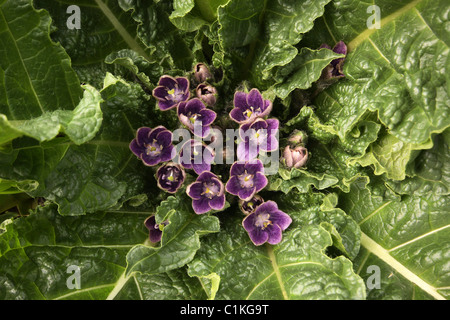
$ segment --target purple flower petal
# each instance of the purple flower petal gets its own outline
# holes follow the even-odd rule
[[[237,91],[239,92],[235,92],[234,98],[234,102],[233,102],[235,107],[238,108],[243,112],[247,109],[248,105],[247,104],[247,95],[245,92],[241,92]]]
[[[152,131],[148,134],[148,138],[146,140],[147,144],[150,141],[154,140],[158,140],[158,134],[164,131],[169,131],[163,126],[158,126],[151,130]]]
[[[259,151],[259,145],[253,140],[251,140],[247,138],[246,141],[242,141],[238,144],[237,151],[237,157],[239,161],[249,161],[254,159],[258,157]]]
[[[176,151],[173,145],[169,145],[171,146],[168,146],[162,150],[160,155],[161,161],[165,162],[174,159],[176,155]]]
[[[170,76],[164,75],[166,76],[161,76],[159,80],[158,85],[161,86],[166,87],[170,89],[174,88],[177,83],[177,80],[174,78]]]
[[[160,86],[156,86],[158,87],[154,88],[152,94],[156,99],[164,101],[167,101],[166,96],[168,95],[167,88],[168,87]]]
[[[264,103],[263,98],[259,90],[255,88],[248,93],[247,98],[247,102],[248,106],[252,107],[256,109],[258,108],[262,109],[264,107]]]
[[[224,208],[225,204],[225,196],[223,193],[221,196],[217,196],[211,199],[209,202],[210,207],[215,210],[221,210]]]
[[[143,162],[146,166],[152,166],[156,165],[161,162],[161,157],[159,156],[152,156],[145,154],[147,153],[142,153],[141,156],[141,158]]]
[[[207,197],[203,197],[197,200],[195,199],[192,200],[192,206],[196,214],[202,214],[207,212],[211,210],[211,208],[209,204],[209,199],[205,198]]]
[[[187,78],[183,77],[176,77],[175,79],[177,83],[180,90],[181,90],[186,94],[189,90],[189,80]]]
[[[138,157],[140,158],[142,153],[144,152],[144,148],[138,145],[136,138],[135,140],[134,138],[131,142],[129,147],[132,152]]]
[[[159,107],[161,111],[165,111],[173,108],[177,106],[177,102],[176,104],[175,102],[170,100],[171,101],[165,100],[162,100],[158,101],[158,107]]]
[[[209,163],[205,163],[197,164],[193,163],[192,166],[193,170],[197,173],[195,174],[200,174],[206,171],[210,171],[211,169],[211,164]]]
[[[264,173],[264,166],[260,159],[255,161],[249,162],[245,164],[245,168],[249,174],[256,174],[257,172]]]
[[[201,116],[202,125],[205,126],[212,124],[216,118],[217,114],[213,111],[209,109],[204,109],[199,112]]]
[[[203,185],[202,182],[194,182],[187,187],[186,192],[192,199],[198,199],[202,198],[203,189]]]
[[[245,170],[245,162],[234,162],[231,167],[230,170],[230,176],[234,176],[243,174]]]
[[[149,135],[152,130],[151,128],[146,127],[142,127],[137,129],[136,137],[136,141],[139,146],[143,147],[145,142],[147,142],[149,138]]]
[[[235,121],[239,123],[245,122],[247,119],[244,115],[243,111],[239,108],[233,108],[230,112],[229,114],[231,118]]]
[[[156,134],[156,139],[159,143],[161,145],[164,147],[169,146],[172,142],[172,134],[170,131],[166,130],[161,130],[163,131],[158,132],[157,136]]]
[[[243,189],[241,188],[238,193],[238,197],[242,200],[247,201],[249,200],[255,195],[256,191],[256,187],[252,187],[254,188],[247,188]]]
[[[259,173],[256,173],[253,179],[255,188],[256,188],[256,192],[258,192],[264,188],[268,183],[268,181],[267,177],[263,174],[258,172]]]
[[[213,179],[217,177],[216,175],[211,172],[207,171],[202,173],[197,177],[197,181],[202,182],[208,182]]]
[[[253,243],[257,246],[264,244],[268,240],[269,236],[269,234],[263,230],[257,228],[252,231],[248,233],[250,238]]]
[[[333,47],[333,51],[336,53],[346,55],[347,53],[347,48],[346,44],[342,41],[340,41]]]
[[[276,224],[271,224],[273,225],[269,225],[265,230],[267,231],[268,237],[267,242],[270,244],[274,245],[279,243],[282,239],[282,231],[278,225]]]
[[[226,191],[234,195],[238,195],[238,193],[241,189],[240,183],[238,177],[236,176],[231,176],[229,180],[227,182],[225,186]]]

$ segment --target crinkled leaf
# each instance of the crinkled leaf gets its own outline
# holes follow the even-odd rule
[[[105,81],[105,87],[101,92],[105,101],[102,105],[103,118],[103,126],[94,139],[79,146],[75,145],[66,138],[56,138],[49,142],[39,143],[24,138],[15,140],[11,151],[7,153],[2,153],[0,159],[0,174],[2,178],[20,182],[32,180],[38,184],[37,188],[29,193],[36,197],[43,197],[58,203],[60,214],[67,215],[78,215],[103,210],[122,203],[131,198],[143,193],[143,188],[155,182],[152,176],[151,169],[144,166],[129,150],[129,143],[134,138],[136,129],[145,125],[152,125],[151,114],[147,114],[147,97],[139,85],[130,84],[110,76]],[[147,172],[146,177],[141,172]]]
[[[169,224],[164,227],[160,246],[154,247],[139,245],[131,249],[127,256],[127,276],[133,273],[146,274],[150,275],[169,271],[181,267],[191,261],[200,247],[199,237],[202,235],[219,231],[219,222],[216,216],[204,215],[197,215],[194,213],[189,200],[185,197],[181,198],[170,197],[161,203],[156,212],[156,222],[160,223],[168,219]]]
[[[257,247],[252,244],[247,234],[240,224],[243,217],[234,215],[228,218],[219,234],[207,236],[193,261],[189,265],[189,275],[194,276],[204,276],[215,272],[220,278],[220,284],[215,299],[237,299],[241,300],[264,299],[272,300],[285,299],[364,299],[365,295],[364,283],[353,271],[351,262],[342,256],[334,259],[329,258],[324,254],[324,250],[333,243],[329,233],[316,224],[299,228],[291,228],[284,232],[282,243],[275,246],[265,245]]]
[[[433,148],[421,151],[417,156],[413,162],[409,163],[410,170],[407,170],[407,177],[401,181],[388,181],[387,184],[396,192],[403,194],[425,195],[431,193],[444,196],[449,194],[450,182],[450,134],[450,130],[447,129],[443,134],[435,136],[433,140]]]
[[[148,232],[143,223],[149,212],[133,210],[110,211],[81,217],[63,217],[58,214],[55,205],[40,209],[26,218],[18,219],[6,225],[6,231],[0,235],[0,296],[2,300],[19,299],[75,299],[80,300],[95,299],[202,299],[207,297],[198,279],[189,277],[183,269],[151,276],[143,275],[134,275],[128,278],[123,277],[126,267],[126,254],[134,245],[148,241]],[[67,287],[75,284],[74,271],[69,269],[70,266],[79,267],[80,289]]]
[[[348,80],[341,81],[323,92],[315,102],[325,122],[336,123],[339,127],[344,128],[359,118],[366,110],[377,111],[381,122],[388,128],[390,133],[401,141],[418,145],[429,142],[432,132],[441,132],[450,125],[448,85],[449,76],[448,67],[449,42],[448,32],[444,32],[448,14],[448,4],[444,1],[415,0],[392,4],[388,1],[376,2],[382,11],[381,29],[367,29],[366,23],[370,16],[367,12],[368,4],[347,0],[332,2],[324,17],[327,28],[319,27],[316,32],[321,33],[328,31],[333,39],[345,41],[348,45],[349,52],[344,65],[344,72]],[[340,113],[346,113],[349,118],[335,116]]]
[[[216,48],[216,54],[223,54],[223,60],[232,60],[235,76],[244,78],[248,75],[260,87],[273,76],[271,70],[278,66],[284,66],[293,60],[299,52],[295,46],[301,39],[303,34],[309,31],[313,26],[313,21],[324,13],[324,6],[331,0],[307,1],[294,1],[290,0],[276,1],[262,1],[256,0],[249,2],[247,6],[242,6],[241,2],[233,0],[218,8],[219,38]]]
[[[351,185],[351,191],[347,194],[343,194],[339,200],[339,206],[357,221],[362,231],[361,244],[367,251],[360,252],[365,258],[359,264],[361,269],[364,264],[364,260],[374,255],[388,265],[383,267],[393,273],[402,277],[400,282],[407,286],[410,293],[413,285],[419,287],[422,296],[430,296],[436,299],[442,299],[447,296],[450,279],[448,275],[448,258],[450,234],[450,222],[448,213],[450,208],[449,198],[437,194],[429,193],[422,195],[405,195],[400,198],[394,194],[378,180],[374,179],[368,186],[366,180],[358,180]],[[385,298],[388,298],[391,293],[387,292]],[[392,297],[398,297],[393,292]]]

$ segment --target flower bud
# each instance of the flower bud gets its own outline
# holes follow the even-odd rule
[[[307,149],[302,146],[298,146],[291,150],[290,146],[286,146],[286,147],[283,152],[282,162],[289,168],[299,168],[305,165],[308,159],[308,153]]]
[[[217,100],[217,92],[216,88],[208,84],[204,83],[197,85],[196,92],[196,96],[206,104],[211,107],[214,106]]]
[[[198,63],[194,68],[194,77],[197,82],[200,83],[207,81],[208,79],[212,79],[212,75],[209,69],[206,65],[202,63]]]
[[[239,207],[242,212],[246,215],[253,213],[259,205],[261,205],[264,201],[264,200],[261,196],[257,195],[254,195],[249,201],[239,200]]]
[[[289,144],[295,148],[297,146],[305,146],[308,138],[306,133],[303,131],[297,130],[295,129],[288,139]]]

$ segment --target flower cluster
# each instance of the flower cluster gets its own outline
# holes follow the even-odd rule
[[[259,89],[253,88],[249,92],[239,91],[234,94],[233,108],[227,116],[239,125],[239,140],[236,148],[237,160],[232,163],[226,185],[220,180],[229,173],[215,167],[215,151],[201,140],[208,139],[213,142],[216,138],[216,128],[223,129],[214,123],[218,115],[212,108],[216,105],[218,98],[217,89],[207,81],[214,81],[214,76],[205,64],[196,64],[190,81],[187,77],[173,77],[165,75],[160,78],[158,85],[152,92],[161,111],[175,109],[180,125],[195,136],[182,144],[180,149],[172,145],[172,132],[162,126],[153,128],[143,127],[138,129],[135,137],[130,144],[131,151],[147,166],[161,165],[156,171],[157,186],[161,189],[172,194],[177,192],[182,186],[186,178],[186,170],[190,170],[197,175],[195,181],[186,186],[186,194],[191,198],[193,211],[197,214],[204,214],[215,210],[219,211],[225,208],[227,194],[238,197],[239,207],[245,215],[242,224],[255,246],[265,243],[274,244],[281,242],[282,232],[293,222],[288,215],[280,210],[274,201],[266,201],[257,193],[265,188],[268,183],[263,164],[258,158],[261,152],[279,152],[278,134],[279,120],[268,117],[272,109],[272,101],[264,99]],[[156,224],[155,216],[151,216],[144,222],[149,231],[151,243],[160,241],[163,227],[169,222]],[[298,160],[298,156],[289,158],[292,163]],[[191,82],[196,86],[191,96]],[[220,124],[229,122],[221,119]],[[212,171],[222,172],[217,175]]]

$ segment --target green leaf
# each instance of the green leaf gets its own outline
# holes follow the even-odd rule
[[[130,12],[132,18],[138,26],[137,29],[137,36],[151,52],[151,56],[152,60],[162,64],[167,70],[176,69],[188,70],[192,69],[193,59],[191,48],[192,35],[176,28],[169,19],[172,9],[172,3],[169,1],[161,1],[157,2],[153,1],[131,0],[119,0],[118,3],[124,12]],[[145,56],[138,52],[141,56]]]
[[[154,117],[148,109],[148,97],[138,84],[131,84],[110,75],[105,79],[105,87],[101,92],[104,102],[101,106],[103,114],[103,124],[101,129],[93,139],[81,145],[77,146],[66,138],[56,138],[49,142],[38,143],[34,140],[23,138],[15,140],[10,152],[0,153],[0,178],[19,182],[32,180],[39,186],[28,193],[35,197],[43,197],[58,204],[60,213],[64,215],[79,215],[107,209],[113,206],[118,206],[129,199],[144,193],[144,187],[154,191],[157,187],[153,175],[152,169],[144,166],[129,150],[129,143],[134,138],[136,129],[142,126],[152,126],[153,121],[158,121],[158,117]],[[152,199],[157,203],[158,197]]]
[[[312,83],[318,80],[322,73],[322,71],[332,60],[344,57],[344,55],[337,54],[330,50],[326,49],[316,50],[312,50],[308,48],[302,48],[298,54],[289,64],[278,69],[275,76],[279,79],[274,89],[278,97],[284,99],[295,89],[309,89],[312,85]]]
[[[315,102],[327,119],[332,119],[338,113],[345,113],[349,117],[338,122],[351,123],[367,110],[376,111],[381,122],[388,128],[391,135],[405,143],[427,146],[432,133],[440,133],[450,125],[448,88],[449,76],[448,68],[449,38],[444,26],[446,17],[441,15],[448,7],[445,1],[415,0],[392,4],[388,1],[376,2],[382,9],[381,29],[366,29],[366,21],[370,15],[366,13],[368,4],[355,2],[350,0],[342,0],[331,3],[324,17],[327,28],[321,27],[312,32],[311,36],[318,33],[329,32],[333,39],[345,41],[348,45],[349,52],[344,65],[344,70],[347,80],[341,81],[324,91]]]
[[[448,195],[450,186],[450,155],[449,151],[450,139],[450,130],[447,129],[443,134],[435,136],[433,140],[433,148],[421,151],[413,162],[409,164],[410,170],[407,170],[407,177],[401,181],[388,181],[387,183],[395,192],[403,194],[424,195],[428,193],[432,193],[436,195]]]
[[[169,272],[151,276],[134,274],[128,278],[123,277],[126,266],[126,254],[134,245],[146,242],[148,238],[148,232],[143,223],[151,212],[131,210],[109,211],[81,217],[63,217],[58,214],[55,205],[40,209],[26,218],[17,219],[13,222],[5,225],[6,231],[0,235],[0,296],[1,300],[20,299],[84,300],[119,299],[205,299],[206,295],[198,278],[190,278],[182,268]],[[70,266],[79,267],[80,288],[68,288],[67,283],[74,284],[74,280],[69,278],[76,273],[69,270]]]
[[[161,203],[156,212],[156,222],[160,223],[168,219],[169,224],[164,227],[160,247],[152,247],[144,245],[140,245],[133,247],[127,255],[127,276],[133,273],[146,274],[150,275],[164,272],[179,268],[191,261],[200,247],[199,237],[202,235],[219,231],[219,222],[216,217],[208,215],[196,215],[191,207],[190,201],[186,200],[186,196],[182,198],[170,197]]]
[[[430,193],[419,196],[409,195],[399,197],[394,194],[379,181],[375,180],[367,185],[367,181],[357,181],[351,187],[351,192],[342,195],[339,199],[339,206],[357,221],[362,231],[361,244],[366,250],[361,253],[365,258],[359,260],[359,270],[366,264],[367,259],[373,255],[377,257],[374,261],[381,260],[391,272],[402,277],[400,282],[408,286],[410,293],[412,286],[417,286],[422,295],[438,299],[444,299],[448,294],[448,289],[450,282],[448,275],[448,245],[450,238],[450,222],[448,213],[450,208],[449,198]],[[384,298],[388,298],[391,293],[387,292]]]
[[[359,158],[352,159],[349,163],[357,162],[363,166],[374,165],[374,174],[380,175],[385,173],[387,178],[394,180],[401,180],[405,179],[406,168],[415,150],[430,148],[430,143],[423,144],[418,146],[413,144],[403,142],[394,136],[386,133],[375,142],[371,144],[366,154]]]
[[[324,6],[331,0],[307,1],[294,1],[290,0],[276,1],[258,1],[254,0],[246,6],[242,6],[239,1],[231,0],[225,5],[218,7],[219,41],[216,53],[219,49],[224,54],[224,59],[232,62],[236,77],[245,79],[248,74],[257,87],[263,87],[266,81],[272,78],[272,69],[278,66],[284,66],[293,60],[299,52],[295,46],[301,40],[302,36],[312,28],[314,20],[324,14]]]
[[[354,219],[346,214],[343,210],[337,207],[338,198],[336,194],[332,193],[326,195],[322,193],[315,193],[311,192],[306,194],[299,193],[294,190],[287,194],[276,195],[274,199],[279,204],[279,208],[291,216],[293,220],[293,227],[311,225],[320,225],[330,233],[333,239],[333,246],[350,259],[354,259],[358,254],[360,247],[360,237],[361,235],[359,227]]]
[[[282,242],[275,246],[266,245],[257,247],[253,245],[241,224],[243,216],[232,215],[224,224],[220,233],[204,237],[203,244],[194,259],[189,265],[189,274],[195,276],[206,276],[215,272],[220,278],[220,284],[215,298],[221,300],[236,299],[240,300],[265,299],[275,300],[282,299],[365,299],[365,287],[361,279],[353,273],[351,262],[342,256],[332,260],[324,254],[324,250],[333,243],[329,233],[317,225],[311,225],[298,228],[289,228],[284,232]]]

